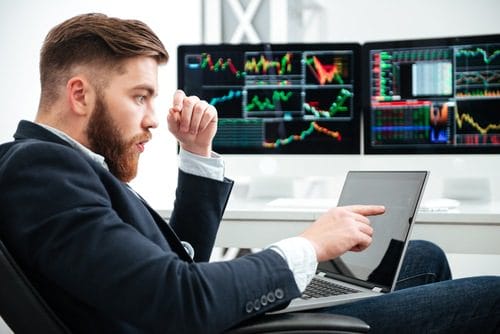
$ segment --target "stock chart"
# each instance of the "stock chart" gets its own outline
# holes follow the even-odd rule
[[[483,36],[460,39],[409,41],[399,41],[395,43],[368,43],[366,53],[369,62],[368,66],[369,76],[368,84],[369,96],[368,107],[367,150],[374,152],[381,150],[400,152],[411,151],[454,153],[494,152],[500,150],[500,36]]]
[[[189,94],[198,95],[217,108],[219,117],[217,134],[214,140],[214,148],[222,153],[359,153],[360,139],[359,108],[355,98],[358,93],[359,45],[309,44],[285,45],[241,45],[195,45],[179,47],[179,86]]]

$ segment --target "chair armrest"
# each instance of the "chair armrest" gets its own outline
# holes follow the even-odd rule
[[[226,332],[226,334],[273,333],[342,333],[367,333],[370,328],[364,321],[356,318],[347,316],[323,313],[286,313],[282,314],[270,314],[255,318],[242,323]]]

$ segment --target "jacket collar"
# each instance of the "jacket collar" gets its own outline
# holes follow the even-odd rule
[[[19,122],[19,123],[16,131],[14,135],[14,140],[32,139],[36,139],[46,141],[54,142],[60,144],[66,145],[67,146],[71,146],[67,141],[46,129],[39,125],[33,122],[23,120]]]
[[[26,139],[36,139],[64,144],[73,148],[82,153],[100,165],[107,170],[109,170],[104,157],[90,150],[63,132],[59,130],[46,125],[31,122],[23,120],[19,124],[16,132],[14,136],[15,140]]]

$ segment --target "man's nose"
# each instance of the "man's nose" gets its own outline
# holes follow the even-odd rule
[[[146,128],[157,128],[159,124],[157,119],[156,114],[153,107],[150,107],[146,113],[144,118],[143,121],[143,126]]]

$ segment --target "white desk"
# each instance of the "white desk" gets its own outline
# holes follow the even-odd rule
[[[419,211],[412,234],[412,239],[421,239],[433,241],[441,247],[447,253],[472,254],[491,254],[500,255],[500,203],[491,202],[486,204],[470,203],[463,202],[458,208],[445,211],[437,211],[429,212]],[[278,240],[299,234],[312,222],[318,218],[326,209],[314,208],[287,208],[267,205],[266,202],[234,200],[230,199],[215,244],[222,247],[262,248]],[[171,210],[160,210],[160,213],[168,220]],[[498,264],[498,272],[500,272],[500,259]]]
[[[500,275],[500,202],[484,204],[472,203],[462,203],[458,208],[445,211],[419,211],[412,233],[412,239],[420,239],[432,241],[441,247],[447,255],[454,278],[482,275]],[[216,239],[216,246],[223,247],[248,248],[263,248],[278,240],[297,235],[324,212],[327,208],[288,208],[266,205],[270,201],[253,202],[230,199]],[[171,210],[160,210],[161,214],[168,220]]]

